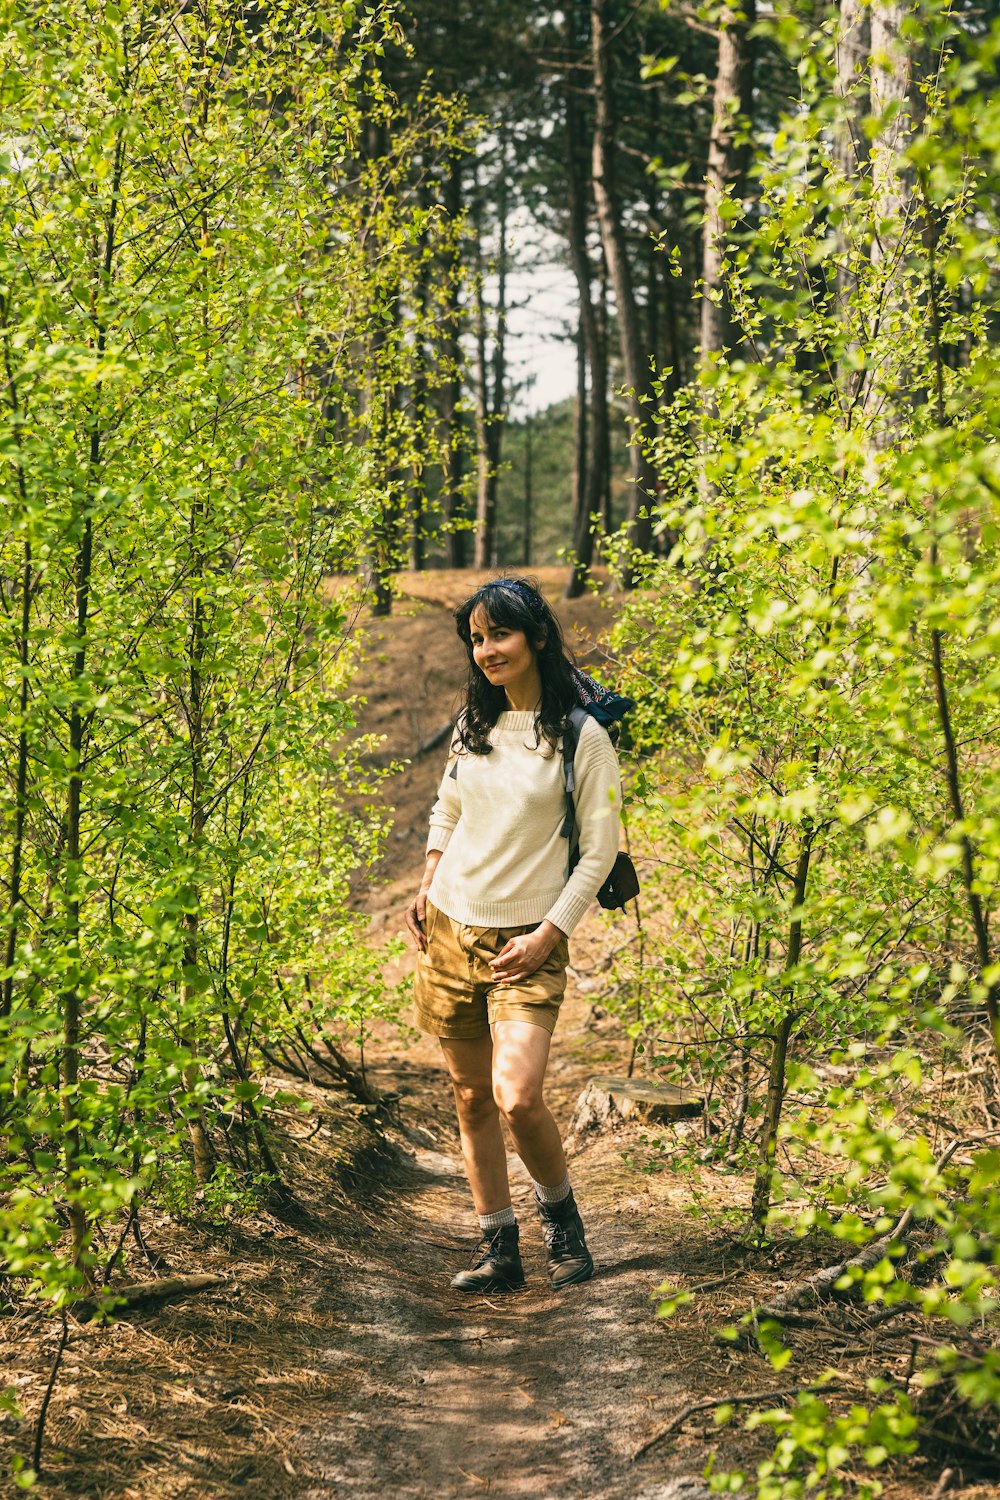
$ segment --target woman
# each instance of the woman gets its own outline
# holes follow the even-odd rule
[[[550,1279],[556,1289],[590,1279],[594,1266],[570,1185],[559,1131],[542,1097],[551,1038],[565,989],[569,937],[614,864],[619,840],[620,785],[617,758],[607,732],[593,717],[584,719],[574,757],[576,837],[564,837],[567,803],[561,741],[568,714],[579,703],[578,684],[587,682],[567,660],[558,621],[535,586],[522,578],[503,578],[483,585],[454,614],[470,660],[465,702],[430,821],[424,876],[405,917],[418,951],[415,991],[417,1025],[439,1038],[456,1101],[464,1162],[483,1236],[468,1269],[451,1280],[452,1288],[467,1292],[510,1291],[524,1284],[501,1125],[502,1118],[533,1181],[546,1244]],[[570,844],[578,842],[579,857],[571,871]]]

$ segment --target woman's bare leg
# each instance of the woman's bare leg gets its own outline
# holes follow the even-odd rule
[[[551,1039],[550,1034],[542,1027],[518,1020],[498,1020],[493,1027],[492,1068],[493,1097],[513,1137],[518,1154],[535,1182],[552,1187],[560,1185],[566,1177],[567,1166],[559,1131],[542,1095]]]
[[[439,1039],[452,1084],[459,1124],[464,1163],[477,1214],[486,1215],[500,1212],[511,1205],[506,1153],[501,1130],[499,1113],[493,1090],[493,1041],[488,1036],[475,1040]]]

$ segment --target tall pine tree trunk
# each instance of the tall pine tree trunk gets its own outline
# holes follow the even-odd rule
[[[602,528],[606,536],[611,536],[615,527],[612,486],[610,401],[609,382],[610,360],[610,323],[608,303],[608,271],[602,248],[599,273],[599,289],[597,309],[597,348],[599,352],[599,366],[591,366],[591,396],[593,420],[597,421],[600,412],[599,479],[594,480],[594,491],[600,503]],[[596,431],[592,434],[592,454],[598,457],[598,435]]]
[[[871,60],[870,83],[872,115],[882,122],[882,129],[872,154],[872,171],[876,222],[872,256],[876,262],[894,259],[899,227],[909,205],[911,195],[901,161],[912,131],[913,119],[910,106],[911,62],[908,46],[901,36],[903,19],[911,7],[896,0],[875,0],[870,11]]]
[[[724,6],[720,18],[718,57],[708,155],[702,261],[702,289],[700,343],[702,359],[731,347],[737,335],[723,275],[727,236],[726,202],[739,195],[749,158],[743,123],[750,117],[753,83],[753,50],[748,33],[755,20],[755,0],[738,0],[737,4]]]
[[[428,268],[426,231],[421,234],[419,256],[416,271],[414,353],[412,453],[409,482],[409,562],[413,571],[421,571],[425,568],[424,497],[425,471],[426,425],[428,418],[428,392],[426,330],[429,302]],[[421,192],[421,206],[426,209],[428,205],[426,191]]]
[[[579,518],[585,513],[588,466],[588,431],[589,427],[588,398],[588,365],[585,336],[582,324],[582,312],[579,306],[576,335],[574,342],[576,361],[576,393],[574,406],[572,498],[572,530],[575,538],[578,527]],[[574,564],[567,587],[567,597],[575,597],[570,591],[578,566]]]
[[[649,412],[655,399],[648,353],[642,346],[639,315],[620,208],[615,194],[614,129],[608,0],[591,0],[591,49],[594,97],[594,124],[592,146],[592,183],[599,227],[615,302],[630,428],[630,475],[632,482],[629,510],[629,539],[636,552],[649,552],[653,533],[648,509],[655,493],[656,474],[644,451],[644,438]],[[628,588],[635,582],[635,567],[629,562],[623,571],[622,584]]]
[[[868,142],[863,123],[871,108],[868,76],[871,30],[869,5],[863,0],[840,0],[836,48],[836,92],[842,103],[835,133],[835,154],[841,172],[847,180],[856,179],[868,158]]]
[[[457,228],[462,206],[461,158],[455,151],[449,156],[444,192],[444,209],[451,227],[448,261],[445,271],[446,287],[441,354],[447,372],[443,388],[441,417],[443,429],[444,460],[442,481],[446,555],[449,568],[461,569],[467,565],[467,530],[455,528],[463,515],[463,438],[460,412],[463,359],[461,341],[462,315],[460,302],[462,275],[460,242]]]
[[[482,213],[478,201],[477,184],[477,205],[473,219],[475,230],[475,290],[474,299],[476,456],[477,464],[476,519],[474,551],[474,566],[478,568],[488,567],[493,559],[495,508],[495,491],[491,483],[489,435],[491,420],[489,376],[487,353],[486,303],[484,282],[485,268],[482,244]]]
[[[372,612],[377,618],[390,615],[392,600],[392,574],[397,562],[395,547],[399,518],[390,499],[387,472],[379,474],[383,489],[382,509],[372,528],[368,549],[367,584]],[[378,321],[373,328],[368,344],[365,407],[367,438],[373,453],[381,458],[387,452],[389,432],[389,394],[384,388],[385,352],[388,340],[384,321]],[[382,118],[373,117],[368,121],[366,133],[366,153],[368,162],[380,162],[386,157],[389,147],[387,126]],[[368,225],[365,237],[365,256],[374,269],[380,252],[374,225]],[[391,301],[394,317],[398,301],[394,297]]]
[[[586,382],[578,377],[578,442],[574,491],[573,547],[574,561],[566,586],[566,598],[578,597],[584,590],[593,559],[595,521],[602,511],[608,437],[606,345],[593,300],[592,271],[587,243],[589,213],[587,163],[579,147],[584,137],[584,113],[581,107],[579,71],[582,60],[579,32],[579,4],[570,3],[566,15],[571,65],[565,91],[565,108],[567,148],[568,238],[571,263],[578,294],[578,348],[590,372],[590,408],[588,414]]]
[[[864,122],[871,112],[869,81],[870,43],[870,8],[865,0],[840,0],[836,50],[836,91],[840,104],[834,130],[835,158],[845,185],[858,183],[868,162],[869,146]],[[864,365],[852,357],[858,346],[860,329],[856,326],[855,297],[859,268],[868,264],[869,246],[860,244],[852,215],[847,215],[839,232],[840,260],[837,270],[837,294],[838,316],[844,331],[844,345],[838,362],[837,381],[845,408],[849,413],[865,379]]]
[[[478,467],[475,566],[483,569],[496,563],[497,497],[506,396],[506,311],[508,264],[508,214],[509,202],[506,137],[502,132],[496,199],[498,245],[496,261],[497,294],[492,349],[488,360],[486,350],[488,333],[484,283],[485,265],[482,250],[483,216],[481,199],[477,198],[476,223],[477,269],[476,334],[477,348],[477,443]]]
[[[922,101],[915,85],[919,67],[918,44],[904,33],[904,21],[913,15],[913,4],[873,0],[870,10],[870,89],[871,113],[879,127],[871,148],[872,222],[871,259],[883,278],[878,315],[870,332],[875,337],[892,337],[894,327],[905,336],[908,315],[903,288],[903,273],[906,262],[905,246],[913,233],[915,210],[912,171],[904,156],[912,138]],[[913,390],[914,374],[904,350],[896,362],[877,358],[868,361],[871,369],[863,395],[875,447],[884,448],[895,439],[895,410],[926,398]]]

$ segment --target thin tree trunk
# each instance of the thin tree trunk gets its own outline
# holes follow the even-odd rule
[[[402,518],[387,464],[379,476],[382,482],[382,512],[373,525],[369,548],[367,583],[372,614],[376,617],[388,617],[392,606],[392,573],[399,563],[398,550]],[[391,447],[390,394],[386,388],[385,353],[388,342],[386,320],[398,318],[398,297],[387,298],[390,309],[373,328],[369,345],[366,403],[367,431],[370,444],[380,460],[387,458]],[[368,162],[379,162],[387,156],[389,149],[388,131],[383,119],[370,119],[367,127],[366,151]],[[365,240],[365,254],[373,270],[380,254],[373,224],[369,225]]]
[[[10,864],[7,927],[4,956],[5,971],[0,989],[0,1018],[9,1017],[13,1004],[14,964],[21,913],[23,857],[28,797],[28,738],[27,719],[31,612],[35,580],[30,534],[26,523],[20,585],[20,616],[17,647],[19,679],[18,694],[18,733],[14,785],[14,822]],[[11,363],[7,327],[8,300],[0,293],[0,318],[4,331],[4,358],[10,408],[16,419],[13,425],[14,438],[19,450],[21,446],[21,413],[16,381]],[[24,463],[17,463],[18,491],[27,524],[27,496]]]
[[[646,236],[644,247],[646,260],[646,313],[647,339],[650,356],[653,366],[659,376],[662,366],[662,300],[660,270],[660,251],[652,234]]]
[[[744,126],[751,113],[753,81],[753,50],[748,33],[755,21],[755,0],[739,0],[736,5],[724,5],[720,18],[717,70],[713,98],[713,117],[709,140],[702,261],[701,356],[703,360],[732,346],[738,334],[733,322],[731,303],[722,277],[728,229],[723,205],[739,194],[749,157]]]
[[[204,802],[205,722],[204,667],[206,626],[203,582],[207,569],[204,547],[212,480],[210,471],[202,476],[200,493],[193,502],[189,517],[189,541],[192,558],[191,610],[188,643],[188,688],[187,717],[190,766],[188,833],[193,867],[197,870],[204,848],[207,818]],[[189,1101],[188,1132],[196,1181],[200,1184],[208,1183],[216,1167],[215,1156],[198,1092],[202,1074],[199,1047],[197,974],[201,960],[200,939],[201,871],[194,878],[195,898],[184,918],[184,975],[181,986],[182,1038],[188,1055],[182,1072]],[[201,312],[203,346],[207,355],[211,340],[211,310],[212,290],[206,261]],[[209,87],[206,83],[201,100],[201,129],[208,130]],[[207,211],[201,213],[201,237],[204,248],[210,245],[211,229]],[[205,78],[209,77],[206,58]]]
[[[442,353],[447,372],[443,390],[442,417],[444,432],[443,503],[446,554],[449,567],[459,569],[467,565],[467,530],[454,528],[463,515],[463,446],[460,414],[463,360],[461,342],[462,315],[460,303],[461,281],[461,254],[457,226],[461,212],[462,196],[461,160],[457,152],[449,156],[443,206],[452,231],[446,272],[446,295],[442,323],[443,332]]]
[[[75,956],[71,983],[62,994],[63,1034],[61,1079],[64,1159],[67,1183],[67,1210],[70,1226],[72,1264],[80,1265],[86,1238],[86,1215],[77,1194],[76,1181],[82,1149],[78,1100],[80,1049],[80,1029],[83,1001],[79,975],[81,928],[81,905],[78,893],[82,883],[82,771],[85,731],[80,695],[87,657],[90,594],[93,563],[93,521],[89,511],[84,515],[82,534],[76,557],[75,599],[76,611],[75,649],[70,676],[71,705],[69,720],[69,774],[66,811],[66,861],[65,865],[67,930],[66,950]],[[100,434],[96,409],[90,440],[90,473],[95,479],[100,459]],[[99,388],[95,398],[95,409],[100,397]]]
[[[476,331],[478,375],[477,406],[477,450],[479,461],[477,492],[477,525],[475,551],[475,566],[482,569],[496,564],[497,498],[506,394],[506,308],[508,265],[508,209],[509,203],[506,136],[502,134],[497,189],[497,219],[498,245],[496,262],[497,292],[492,348],[489,360],[486,353],[487,331],[482,244],[483,217],[481,199],[477,198],[476,224],[477,267]]]
[[[945,752],[946,777],[952,814],[956,825],[962,829],[959,839],[962,856],[962,877],[976,944],[977,959],[982,973],[992,966],[992,960],[987,917],[977,885],[974,847],[965,826],[965,812],[956,742],[951,717],[945,670],[942,631],[931,628],[931,655],[936,704]],[[931,333],[935,375],[935,404],[938,426],[943,430],[948,424],[944,387],[944,360],[941,335],[941,311],[939,301],[936,228],[934,219],[928,213],[929,227],[928,301],[931,317]],[[1000,981],[995,980],[986,987],[985,1002],[996,1064],[1000,1072]],[[937,562],[937,545],[935,541],[930,557],[932,568]]]
[[[687,380],[687,363],[682,357],[678,327],[676,284],[673,275],[667,274],[661,281],[664,318],[664,346],[666,369],[664,380],[664,393],[668,400],[677,393]]]
[[[75,562],[74,596],[75,608],[74,647],[70,670],[69,767],[65,814],[65,947],[73,959],[66,988],[61,995],[63,1030],[60,1069],[63,1130],[62,1143],[67,1192],[67,1213],[70,1229],[70,1257],[74,1266],[81,1265],[87,1232],[86,1214],[79,1193],[82,1147],[79,1101],[80,1034],[83,1009],[80,894],[84,873],[82,855],[82,782],[86,728],[82,698],[89,642],[89,621],[94,553],[94,532],[90,496],[96,493],[101,459],[100,406],[103,388],[101,380],[96,381],[89,437],[87,494],[78,506],[74,522],[81,527]],[[124,166],[124,133],[119,131],[115,144],[110,195],[102,251],[95,267],[94,303],[96,330],[95,348],[99,361],[106,350],[106,331],[100,313],[101,290],[111,283],[115,255],[120,188]]]
[[[203,494],[190,510],[190,537],[194,558],[188,660],[187,724],[190,765],[188,833],[192,862],[196,865],[204,849],[207,819],[204,798],[205,723],[205,609],[201,582],[206,568],[201,548],[203,535],[207,527],[207,503]],[[189,1097],[188,1131],[196,1180],[201,1184],[208,1182],[215,1169],[215,1156],[197,1092],[201,1079],[196,1012],[199,989],[197,979],[200,962],[200,878],[196,878],[197,896],[191,910],[185,914],[183,956],[185,977],[181,986],[182,1034],[188,1057],[184,1067],[184,1084]],[[204,477],[203,484],[210,485],[210,477]]]
[[[592,179],[597,216],[611,283],[614,292],[630,425],[630,475],[632,482],[629,510],[629,540],[635,552],[649,552],[653,536],[649,508],[655,493],[656,474],[643,449],[649,411],[655,400],[652,371],[641,341],[640,323],[627,251],[625,231],[614,191],[615,171],[613,148],[614,130],[608,16],[608,0],[590,0],[594,104],[594,126],[592,146]],[[637,574],[631,562],[623,569],[622,586],[631,587]]]
[[[7,928],[4,957],[5,970],[0,991],[0,1018],[10,1017],[13,1003],[14,965],[21,910],[23,850],[27,809],[28,767],[28,738],[27,723],[30,616],[34,574],[30,539],[24,543],[21,582],[21,614],[18,642],[18,666],[20,677],[18,693],[18,744],[14,788],[14,823],[10,865]]]
[[[780,1021],[772,1041],[768,1086],[758,1162],[752,1198],[751,1217],[758,1230],[763,1231],[769,1208],[777,1139],[784,1099],[787,1050],[794,1019],[794,1011],[789,1003],[789,1009]],[[791,974],[800,962],[802,947],[801,909],[805,898],[813,841],[811,833],[806,833],[800,851],[793,884],[792,913],[784,973]]]
[[[956,825],[964,824],[965,814],[955,738],[951,720],[944,666],[942,632],[936,628],[931,630],[932,671],[939,722],[945,749],[945,772],[952,814]],[[992,963],[987,919],[976,883],[975,857],[972,841],[964,830],[957,839],[962,852],[962,878],[974,934],[978,962],[982,971],[988,970]],[[985,1000],[996,1064],[1000,1071],[1000,982],[995,981],[986,987]],[[936,555],[932,555],[932,566],[936,561]]]
[[[661,335],[661,267],[662,253],[655,231],[660,217],[660,195],[656,176],[650,172],[647,178],[647,207],[648,215],[647,232],[644,238],[646,294],[646,331],[648,349],[654,368],[659,376],[662,366]],[[659,141],[662,129],[660,91],[655,87],[649,96],[649,139]]]
[[[428,393],[426,328],[429,302],[428,267],[426,251],[427,236],[425,231],[421,236],[416,274],[414,353],[412,461],[409,488],[409,561],[413,571],[421,571],[425,568],[424,491],[426,424],[428,417]],[[427,195],[425,190],[421,195],[421,207],[428,208]]]
[[[587,247],[588,213],[587,163],[579,148],[584,136],[584,121],[580,103],[578,71],[581,63],[578,35],[579,7],[573,3],[566,12],[569,49],[574,60],[565,87],[565,107],[567,148],[568,234],[570,257],[578,295],[578,440],[574,494],[573,561],[564,596],[574,598],[583,593],[593,560],[595,519],[602,512],[607,444],[607,389],[606,348],[593,298],[591,265]],[[587,413],[586,371],[583,364],[590,369],[590,409]]]

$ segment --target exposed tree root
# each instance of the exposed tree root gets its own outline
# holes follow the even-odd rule
[[[106,1296],[114,1299],[115,1311],[153,1301],[159,1302],[178,1296],[188,1295],[215,1288],[227,1283],[228,1277],[214,1273],[198,1273],[196,1274],[171,1276],[140,1283],[127,1284],[115,1289],[107,1289]],[[77,1302],[72,1309],[74,1316],[81,1321],[88,1321],[102,1312],[102,1299],[87,1299]]]

